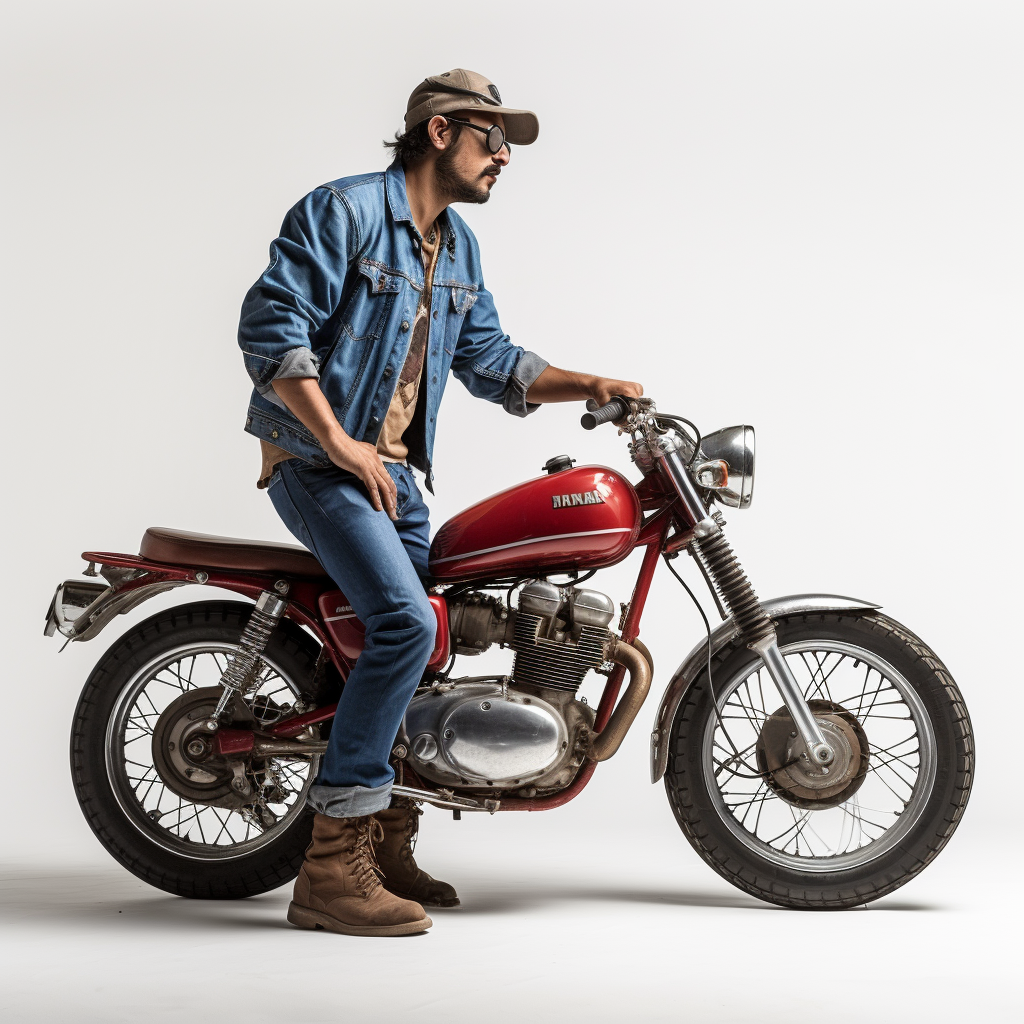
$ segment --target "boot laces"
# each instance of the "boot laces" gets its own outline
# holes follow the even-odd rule
[[[377,862],[374,847],[383,840],[383,828],[375,818],[367,817],[357,824],[355,830],[356,834],[349,863],[353,868],[353,881],[363,895],[367,895],[380,884],[381,871]]]
[[[402,858],[412,859],[418,834],[419,816],[423,814],[422,808],[410,801],[409,812],[404,829],[403,844],[401,850]]]

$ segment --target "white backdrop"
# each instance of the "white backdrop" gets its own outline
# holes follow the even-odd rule
[[[0,852],[14,889],[24,889],[24,864],[45,865],[63,907],[101,876],[142,902],[154,895],[108,861],[76,809],[65,752],[72,710],[87,673],[117,633],[160,607],[155,601],[62,655],[40,630],[55,583],[78,574],[82,549],[134,551],[149,524],[290,541],[256,480],[258,444],[241,430],[250,386],[234,339],[239,305],[288,206],[320,182],[385,166],[381,140],[399,128],[407,94],[426,75],[465,65],[493,78],[507,103],[539,112],[539,143],[516,150],[487,207],[460,209],[477,234],[505,331],[558,365],[641,381],[663,408],[689,416],[705,429],[747,421],[759,430],[754,508],[728,515],[731,538],[762,597],[815,590],[872,598],[932,644],[961,685],[978,731],[978,777],[970,807],[951,849],[890,905],[981,908],[963,887],[984,872],[997,908],[1000,859],[1020,835],[1014,714],[1019,676],[1020,474],[1014,464],[1021,327],[1021,6],[1011,2],[784,2],[485,5],[250,3],[7,3],[0,35],[3,117],[4,512],[9,542],[3,591],[4,823]],[[653,698],[621,750],[576,803],[558,813],[456,823],[429,813],[428,868],[458,863],[491,896],[496,863],[504,885],[532,877],[538,909],[492,901],[502,919],[461,917],[463,956],[515,924],[537,939],[539,921],[575,936],[590,904],[553,895],[589,869],[594,900],[630,878],[683,886],[681,919],[649,923],[696,942],[701,929],[734,928],[722,906],[755,907],[705,869],[678,834],[661,789],[648,783],[647,740],[657,701]],[[473,399],[452,380],[438,424],[434,527],[469,503],[535,473],[558,452],[633,472],[614,430],[580,431],[578,406],[548,407],[524,422]],[[656,692],[700,635],[699,618],[667,573],[656,580],[642,634],[657,662]],[[625,982],[612,990],[653,1019],[675,1015],[673,989],[650,982],[648,1003]],[[726,1020],[751,1009],[725,972],[701,997]],[[615,905],[623,948],[638,949],[643,894]],[[637,555],[591,584],[625,601],[639,561]],[[164,900],[144,927],[217,925]],[[1004,1020],[994,959],[985,974],[990,1016]],[[474,1020],[470,1003],[427,1001],[428,1012]],[[903,992],[901,973],[871,975],[877,994]],[[1000,919],[963,919],[998,942]],[[933,1014],[964,1007],[933,992]],[[506,1006],[545,1015],[512,990]],[[55,910],[47,926],[62,934],[70,921]],[[420,977],[407,1009],[436,982]],[[163,604],[213,596],[179,590]],[[508,663],[486,655],[467,671]],[[85,910],[75,926],[101,927]]]

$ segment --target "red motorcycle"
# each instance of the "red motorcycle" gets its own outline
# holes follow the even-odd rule
[[[542,476],[487,498],[444,524],[430,550],[430,599],[437,616],[436,648],[392,749],[397,794],[460,813],[546,810],[565,804],[582,792],[599,764],[614,755],[647,698],[654,673],[650,653],[637,637],[650,585],[660,559],[695,599],[672,562],[685,551],[710,587],[723,620],[682,661],[662,696],[651,740],[651,780],[664,779],[671,808],[687,840],[713,869],[745,892],[781,906],[848,908],[890,893],[921,871],[947,842],[965,811],[973,775],[973,739],[967,708],[946,667],[921,640],[870,602],[820,593],[758,601],[724,534],[716,503],[746,509],[753,493],[754,432],[744,425],[701,436],[689,420],[658,412],[650,399],[616,400],[583,416],[585,428],[614,420],[643,479],[635,485],[613,469],[553,457]],[[233,898],[260,894],[294,879],[310,839],[312,813],[304,808],[343,685],[362,647],[363,629],[345,598],[305,548],[155,529],[146,530],[138,555],[86,551],[91,582],[69,580],[57,587],[45,630],[82,642],[154,595],[189,584],[234,590],[249,602],[203,601],[162,611],[126,632],[101,658],[86,684],[73,720],[71,755],[74,785],[85,816],[104,847],[131,872],[158,888],[190,898]],[[635,588],[613,631],[616,607],[608,596],[580,585],[598,570],[618,563],[638,547],[644,554]],[[515,659],[507,676],[455,677],[453,663],[495,644],[511,648]],[[608,677],[596,709],[576,695],[591,670]]]

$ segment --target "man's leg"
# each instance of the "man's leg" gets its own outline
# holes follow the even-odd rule
[[[449,883],[435,879],[417,864],[413,854],[418,834],[421,811],[414,802],[408,799],[392,797],[390,808],[374,813],[382,828],[383,838],[376,848],[376,854],[383,876],[383,883],[388,892],[428,907],[457,907],[460,903],[457,891]],[[415,569],[422,577],[428,574],[429,536],[429,513],[411,473],[407,468],[392,464],[388,468],[397,486],[399,519],[396,526]]]
[[[397,527],[386,515],[373,509],[361,484],[352,475],[334,468],[319,470],[294,460],[282,463],[270,486],[271,501],[293,534],[312,551],[343,592],[366,629],[365,646],[345,684],[318,777],[308,797],[315,810],[313,839],[295,886],[288,920],[303,928],[322,928],[356,935],[396,935],[425,930],[431,923],[420,905],[388,893],[379,883],[373,849],[382,839],[381,825],[371,815],[389,806],[393,772],[388,762],[396,732],[433,649],[436,619],[414,565]],[[411,547],[418,560],[426,535],[425,518]]]
[[[277,510],[293,534],[311,550],[343,592],[366,630],[365,646],[345,684],[318,777],[309,801],[316,809],[333,817],[363,816],[388,807],[394,774],[388,762],[398,728],[432,652],[437,620],[402,538],[402,522],[395,523],[372,507],[361,483],[353,475],[336,468],[315,469],[293,459],[280,465],[280,478],[271,482],[270,495]]]

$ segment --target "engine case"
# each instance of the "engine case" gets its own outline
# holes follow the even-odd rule
[[[541,776],[570,756],[570,736],[565,719],[559,709],[543,698],[507,689],[499,678],[442,684],[414,697],[407,710],[400,735],[409,752],[408,758],[416,771],[435,781],[468,785],[514,786]]]

